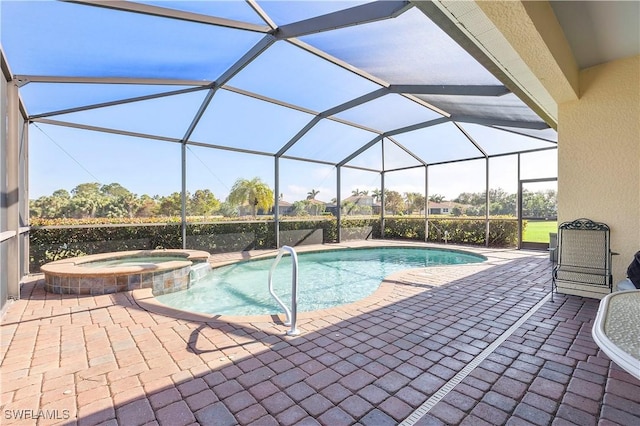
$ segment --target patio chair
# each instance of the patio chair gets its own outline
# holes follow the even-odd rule
[[[558,262],[552,273],[552,302],[553,300],[553,292],[600,299],[612,291],[612,274],[611,259],[612,253],[610,249],[610,229],[606,224],[595,222],[589,219],[582,218],[569,222],[563,222],[558,229]]]

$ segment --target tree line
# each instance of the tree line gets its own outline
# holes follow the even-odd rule
[[[525,189],[522,195],[522,208],[524,217],[547,218],[557,218],[557,194],[555,190],[542,190],[533,192]],[[462,193],[452,201],[461,205],[453,208],[451,214],[455,216],[484,216],[486,213],[486,192],[480,192],[476,193]],[[509,193],[500,188],[489,190],[489,214],[493,216],[516,216],[518,203],[517,194]]]
[[[180,191],[166,196],[136,195],[118,183],[104,184],[92,182],[79,184],[70,191],[59,189],[49,196],[43,196],[30,201],[30,216],[34,218],[72,218],[76,219],[99,218],[139,218],[180,216],[182,209],[182,199]],[[186,192],[186,213],[190,216],[236,216],[244,206],[255,216],[257,209],[270,210],[273,205],[273,191],[257,177],[251,180],[237,179],[225,201],[221,201],[208,189],[198,189],[193,194]]]
[[[59,189],[49,196],[43,196],[30,202],[30,215],[34,218],[52,219],[59,218],[85,219],[90,218],[140,218],[181,216],[182,198],[179,191],[166,196],[136,195],[118,183],[104,184],[91,182],[79,184],[70,191]],[[271,213],[274,205],[274,194],[270,187],[258,178],[237,180],[224,201],[219,200],[208,188],[186,193],[186,215],[202,217],[219,216],[231,217]],[[399,192],[386,189],[384,193],[385,211],[395,215],[424,213],[425,196],[417,192]],[[551,218],[556,216],[556,191],[549,190],[523,193],[523,211],[527,217]],[[376,189],[371,191],[355,189],[350,197],[342,201],[342,210],[347,214],[369,215],[374,213],[374,204],[379,205],[382,201],[382,190]],[[453,216],[484,216],[486,211],[485,192],[472,193],[462,193],[452,201],[453,206],[448,213]],[[517,196],[499,188],[489,190],[489,215],[516,216]],[[320,215],[325,213],[327,205],[315,199],[320,191],[311,188],[304,200],[294,202],[286,214],[297,216]],[[428,200],[435,203],[444,203],[445,197],[439,194],[431,194]],[[330,201],[335,205],[336,199]]]

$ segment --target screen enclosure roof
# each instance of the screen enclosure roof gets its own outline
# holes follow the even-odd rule
[[[407,1],[247,1],[75,1],[1,2],[1,45],[16,81],[30,121],[151,139],[380,171],[384,171],[556,148],[557,133],[438,26],[429,10]]]

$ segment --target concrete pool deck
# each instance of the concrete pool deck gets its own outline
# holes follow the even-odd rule
[[[449,246],[437,248],[458,248],[485,255],[487,263],[413,269],[388,278],[385,292],[345,306],[299,316],[300,336],[285,336],[286,328],[277,317],[245,318],[241,322],[184,318],[174,312],[149,310],[130,292],[93,296],[45,293],[40,275],[22,285],[22,300],[11,303],[1,323],[1,424],[36,424],[55,424],[266,425],[321,424],[325,425],[560,424],[637,424],[640,420],[640,382],[611,362],[592,341],[591,330],[599,300],[557,294],[555,302],[548,301],[551,267],[547,253]],[[275,255],[275,251],[212,255],[213,265],[243,258]],[[357,242],[340,246],[404,245],[404,243]]]

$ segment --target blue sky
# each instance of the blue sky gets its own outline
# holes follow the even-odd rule
[[[14,73],[30,75],[156,78],[213,81],[262,38],[263,34],[61,2],[1,1],[2,45]],[[226,84],[233,90],[218,90],[189,140],[195,142],[274,154],[319,113],[382,87],[285,41],[277,41]],[[136,194],[165,195],[180,191],[181,144],[38,123],[30,128],[30,197],[35,198],[85,182],[120,183]],[[398,18],[302,37],[303,41],[386,79],[391,84],[493,84],[498,81],[443,36],[435,26],[426,25],[418,10],[410,10]],[[49,117],[65,122],[178,139],[184,136],[207,92],[200,91]],[[274,186],[274,157],[190,146],[187,152],[187,190],[210,188],[219,199],[225,198],[236,179],[257,177]],[[180,85],[85,84],[30,83],[20,89],[29,114],[37,114],[188,88]],[[338,163],[376,136],[374,132],[323,119],[287,151],[288,155]],[[388,95],[336,114],[336,119],[352,121],[382,132],[437,118],[441,115],[397,94]],[[393,136],[395,140],[430,163],[479,156],[479,152],[451,122]],[[303,199],[311,189],[319,190],[318,199],[328,201],[336,196],[336,174],[333,166],[282,159],[280,163],[280,191],[288,202]],[[485,164],[484,160],[429,167],[430,192],[453,198],[461,192],[484,191]],[[364,2],[265,2],[258,2],[279,26]],[[183,2],[154,1],[145,3],[265,25],[244,1]],[[513,134],[466,123],[464,127],[490,155],[508,151],[516,144],[532,150],[550,145],[539,140],[514,138]],[[555,150],[540,154],[523,156],[522,178],[556,177]],[[386,188],[402,192],[424,192],[424,168],[386,174]],[[380,174],[342,168],[342,198],[355,189],[370,190],[380,187]],[[491,186],[516,191],[515,160],[499,159],[490,161]],[[470,99],[469,111],[483,107],[489,112],[505,104],[514,117],[531,114],[514,95],[486,101]],[[384,164],[387,169],[416,165],[417,161],[397,147],[386,142]],[[378,169],[382,167],[381,147],[379,143],[356,158],[349,164]],[[301,107],[299,111],[238,93],[233,88]],[[370,42],[385,33],[379,44]]]
[[[180,191],[180,172],[181,150],[179,144],[140,139],[39,124],[30,130],[30,184],[31,198],[47,195],[58,189],[70,190],[79,183],[97,181],[103,184],[118,182],[136,194],[165,195]],[[220,200],[225,198],[236,179],[258,177],[273,187],[275,181],[273,157],[190,146],[187,151],[187,187],[190,192],[208,187]],[[336,170],[334,166],[280,159],[280,191],[288,202],[303,199],[311,189],[319,190],[318,200],[328,201],[336,196]],[[476,160],[440,166],[431,166],[429,170],[430,193],[442,194],[452,198],[463,192],[484,192],[485,178],[485,160]],[[555,150],[523,155],[521,174],[523,179],[556,177]],[[517,190],[517,165],[514,156],[494,158],[490,162],[490,185],[513,192]],[[385,179],[386,188],[402,192],[424,192],[424,168],[387,173]],[[354,189],[371,190],[380,187],[380,174],[344,168],[341,173],[342,197],[349,196]]]

